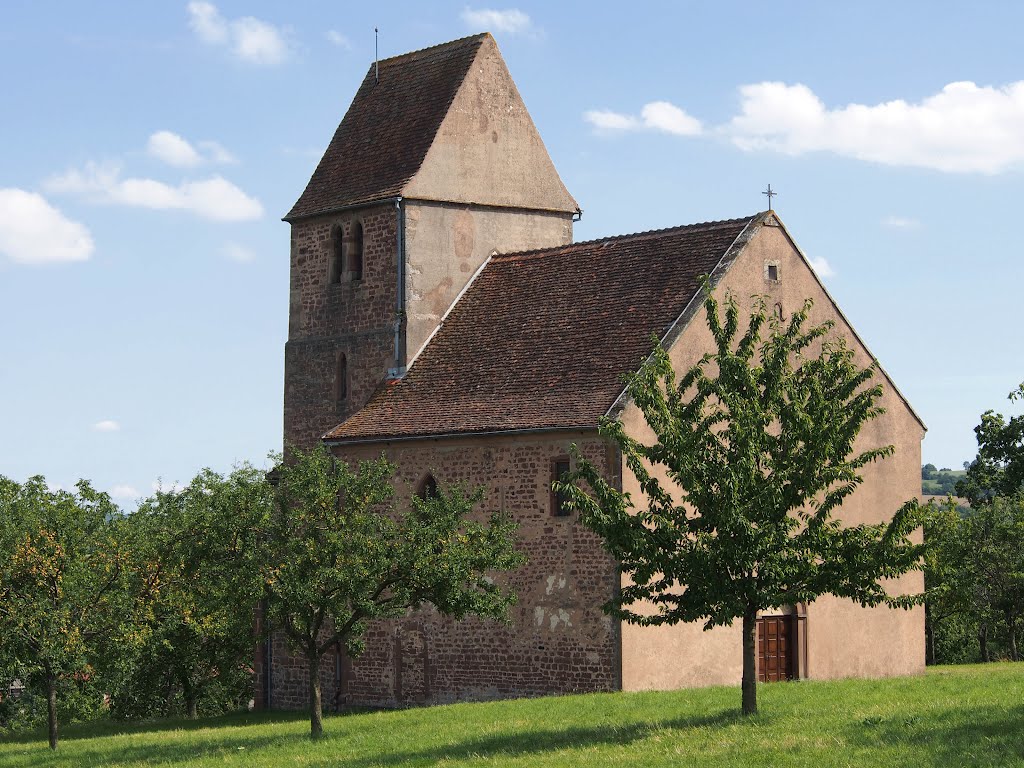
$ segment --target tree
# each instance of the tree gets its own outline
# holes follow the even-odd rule
[[[58,742],[58,695],[72,684],[91,679],[101,647],[123,647],[139,640],[139,618],[144,593],[129,589],[129,554],[125,542],[123,518],[107,494],[95,491],[85,480],[78,483],[75,492],[49,490],[44,479],[36,476],[22,484],[0,477],[0,658],[12,661],[40,683],[46,692],[49,745],[56,750]]]
[[[271,489],[262,470],[243,464],[226,477],[205,468],[180,492],[159,492],[144,501],[128,521],[135,535],[137,557],[159,570],[161,587],[153,605],[148,640],[122,667],[112,706],[120,716],[141,717],[171,713],[179,704],[188,717],[196,717],[202,700],[216,713],[248,697],[251,686],[252,609],[262,597],[263,586],[259,551],[272,505]]]
[[[515,525],[495,513],[485,525],[468,519],[483,493],[479,490],[469,493],[458,487],[444,488],[425,499],[414,496],[407,511],[394,508],[392,479],[396,468],[384,459],[361,462],[355,470],[321,446],[308,452],[295,449],[279,469],[276,510],[267,537],[268,592],[267,615],[271,627],[281,630],[293,650],[305,657],[309,671],[311,735],[314,739],[322,733],[322,709],[319,670],[321,658],[339,643],[354,657],[360,653],[368,621],[398,617],[427,603],[455,619],[470,615],[503,618],[515,597],[492,581],[492,572],[513,570],[525,561],[512,544]]]
[[[668,354],[659,344],[639,371],[628,378],[628,391],[657,438],[650,446],[628,435],[621,422],[604,419],[599,432],[617,444],[647,498],[647,508],[637,509],[629,495],[617,490],[577,452],[577,470],[556,487],[567,495],[585,525],[597,532],[631,580],[605,608],[625,621],[646,626],[703,620],[705,630],[742,619],[742,711],[756,713],[755,629],[758,610],[813,600],[826,592],[870,605],[911,606],[916,598],[889,595],[880,581],[920,567],[922,548],[909,540],[921,519],[915,500],[904,504],[889,524],[843,526],[832,515],[861,482],[862,468],[893,453],[892,445],[854,453],[854,442],[863,424],[881,414],[875,365],[860,369],[842,339],[829,335],[832,324],[808,326],[809,301],[785,323],[770,318],[763,303],[757,303],[740,338],[739,309],[733,297],[726,297],[724,323],[717,302],[706,285],[705,310],[716,347],[677,381]],[[654,613],[631,607],[644,601]]]
[[[956,493],[968,499],[973,507],[990,502],[995,495],[1012,496],[1024,490],[1024,414],[1007,418],[991,409],[982,414],[980,423],[975,429],[979,450],[976,458],[967,468],[966,478],[957,483]],[[1024,382],[1007,396],[1010,401],[1015,402],[1024,398]]]

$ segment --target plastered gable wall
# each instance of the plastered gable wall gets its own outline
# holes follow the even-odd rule
[[[559,176],[492,37],[487,35],[430,147],[419,170],[402,191],[406,198],[436,200],[573,213],[578,208]]]
[[[879,607],[867,609],[847,600],[824,596],[807,607],[806,636],[806,666],[800,674],[818,679],[852,676],[876,677],[920,673],[924,668],[924,617],[922,607],[907,611]],[[733,626],[704,632],[699,624],[643,628],[623,624],[622,632],[623,689],[661,689],[714,684],[738,684],[742,670],[740,626],[738,620]],[[765,226],[759,229],[731,265],[715,291],[720,299],[730,290],[741,305],[741,319],[751,306],[751,296],[765,295],[770,308],[779,303],[787,315],[801,307],[806,297],[815,300],[810,319],[817,324],[829,318],[837,322],[835,331],[848,339],[861,366],[870,364],[870,355],[838,313],[781,227]],[[884,392],[881,402],[887,413],[864,426],[858,438],[855,450],[891,444],[896,448],[895,455],[864,469],[864,483],[845,503],[837,516],[848,524],[880,522],[887,519],[906,501],[919,495],[920,450],[923,428],[889,382],[882,377]],[[687,370],[705,351],[715,348],[701,307],[669,350],[676,371]],[[629,433],[646,441],[653,438],[638,408],[630,402],[621,415]],[[916,593],[923,590],[923,576],[915,571],[888,585],[893,593]],[[645,502],[632,474],[625,470],[622,487],[633,494],[638,507]],[[766,278],[768,263],[777,267],[779,280],[773,283]]]
[[[393,328],[396,300],[396,213],[392,205],[382,205],[300,220],[292,224],[291,243],[289,336],[285,351],[284,444],[309,448],[326,432],[363,406],[383,380],[393,360]],[[329,281],[329,263],[333,250],[333,231],[340,225],[347,235],[358,221],[363,229],[363,279],[354,282],[345,271],[338,284]],[[347,396],[340,400],[336,388],[338,355],[345,355],[348,372]]]
[[[572,241],[572,220],[569,214],[538,211],[412,201],[405,203],[406,269],[406,349],[410,359],[419,351],[477,270],[491,254],[565,245]]]
[[[427,608],[400,620],[371,622],[363,655],[353,660],[343,659],[340,704],[390,707],[527,696],[613,690],[619,688],[618,625],[599,609],[617,589],[618,577],[614,561],[602,550],[599,539],[571,517],[556,518],[551,515],[551,460],[567,454],[570,442],[578,445],[585,456],[614,477],[618,467],[618,454],[593,433],[580,432],[552,437],[537,435],[415,441],[336,447],[334,452],[351,461],[378,457],[383,453],[400,468],[395,488],[400,498],[409,498],[429,472],[442,484],[484,485],[487,497],[477,513],[481,520],[496,510],[506,512],[519,524],[517,539],[530,562],[512,574],[498,574],[495,579],[510,586],[519,595],[508,624],[471,618],[456,623]],[[271,702],[275,708],[297,708],[305,705],[308,677],[301,659],[293,658],[279,638],[275,643]],[[337,690],[334,661],[328,659],[320,669],[326,707],[333,703]]]

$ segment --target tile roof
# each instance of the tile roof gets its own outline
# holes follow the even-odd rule
[[[572,244],[555,248],[494,256],[476,277],[402,380],[382,387],[364,408],[324,436],[328,441],[354,441],[496,431],[595,427],[623,390],[622,375],[637,369],[650,352],[652,334],[663,337],[699,289],[698,277],[711,272],[755,216]]]
[[[288,221],[332,211],[348,206],[397,196],[419,169],[454,98],[488,33],[484,33],[379,61],[379,81],[375,82],[374,65],[369,70],[304,191],[284,219]]]

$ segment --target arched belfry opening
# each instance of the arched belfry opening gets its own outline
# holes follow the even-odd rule
[[[363,279],[363,228],[360,221],[355,221],[352,223],[350,235],[348,239],[347,258],[346,268],[352,281],[359,281]]]
[[[341,280],[343,268],[343,262],[344,240],[342,227],[338,225],[333,228],[331,236],[331,249],[329,257],[328,272],[328,284],[339,284]]]

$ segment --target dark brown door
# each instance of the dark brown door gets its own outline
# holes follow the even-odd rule
[[[795,647],[795,634],[792,630],[793,624],[791,616],[767,616],[757,620],[758,649],[758,680],[762,682],[785,681],[793,678],[793,651]]]

